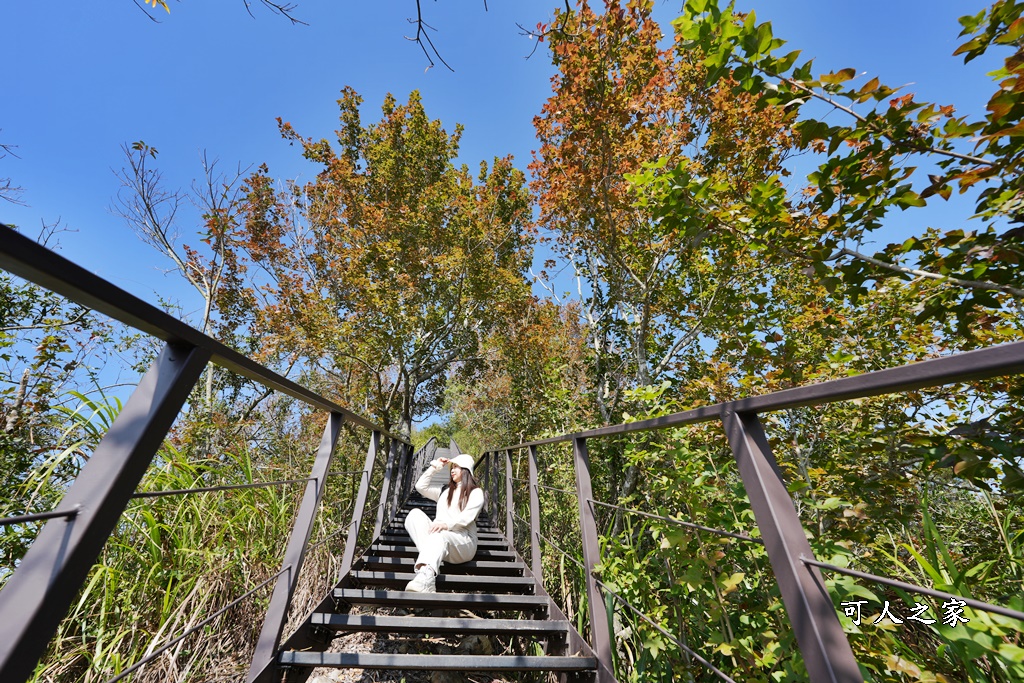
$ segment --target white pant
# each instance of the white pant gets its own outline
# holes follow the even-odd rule
[[[477,548],[477,541],[468,533],[456,531],[443,531],[430,533],[429,529],[433,522],[421,509],[414,508],[409,513],[405,521],[405,526],[416,546],[418,553],[414,567],[426,565],[434,569],[435,573],[439,573],[441,562],[445,561],[455,564],[463,563],[472,560]]]

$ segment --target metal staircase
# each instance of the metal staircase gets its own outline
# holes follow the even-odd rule
[[[282,647],[276,659],[286,681],[304,680],[314,667],[475,672],[561,672],[568,681],[592,681],[598,661],[552,600],[535,581],[523,560],[485,514],[478,519],[479,545],[475,560],[459,565],[445,564],[437,580],[437,594],[404,592],[403,587],[412,579],[415,548],[403,525],[407,512],[419,507],[433,517],[435,503],[413,493],[395,517],[325,600]],[[499,636],[522,651],[539,650],[545,654],[484,655],[389,654],[324,651],[336,634],[352,632],[447,636]],[[411,612],[406,616],[349,614],[354,605]],[[463,617],[443,616],[455,610]],[[305,649],[294,647],[303,642]]]
[[[0,224],[0,268],[166,342],[138,386],[55,508],[0,519],[0,526],[46,521],[0,592],[0,682],[28,681],[103,549],[206,365],[212,363],[325,414],[324,432],[307,479],[145,493],[147,497],[302,483],[303,489],[278,572],[117,673],[107,683],[124,680],[189,637],[200,634],[227,611],[273,586],[247,677],[248,683],[299,683],[320,666],[366,669],[505,672],[518,679],[549,671],[563,681],[613,682],[632,673],[614,655],[611,626],[618,615],[634,614],[686,655],[678,669],[734,680],[715,665],[729,666],[730,659],[680,639],[686,624],[663,624],[629,604],[605,574],[597,508],[646,518],[740,542],[763,545],[808,677],[814,683],[859,683],[864,680],[824,578],[826,572],[963,604],[1024,622],[1024,611],[820,561],[815,557],[759,415],[1024,372],[1024,341],[631,422],[506,446],[482,454],[474,470],[489,499],[488,514],[479,520],[480,544],[474,561],[443,567],[436,594],[405,593],[416,554],[402,523],[411,508],[435,505],[412,493],[412,482],[430,460],[459,453],[456,443],[446,451],[432,439],[414,455],[408,440],[265,367]],[[676,513],[627,507],[595,497],[587,442],[708,422],[718,422],[725,435],[757,528],[756,536],[701,525]],[[358,475],[358,492],[342,526],[314,547],[347,533],[336,582],[291,635],[281,642],[329,478]],[[496,636],[510,654],[458,655],[331,652],[331,642],[341,632]],[[541,573],[544,548],[578,565],[581,588],[574,597],[583,638],[544,588]],[[581,559],[544,535],[539,489],[575,497]],[[342,427],[370,433],[363,469],[336,473],[331,466]],[[572,492],[540,481],[538,450],[572,447]],[[531,559],[527,565],[512,542],[514,538]],[[405,614],[364,614],[398,608]]]

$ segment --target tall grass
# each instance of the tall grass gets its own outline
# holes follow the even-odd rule
[[[117,675],[279,571],[303,483],[280,486],[136,499],[128,506],[30,681],[41,683],[101,683]],[[176,681],[242,681],[262,623],[270,591],[269,585],[126,678],[137,683]],[[310,445],[287,457],[270,457],[266,446],[235,436],[234,450],[204,457],[171,443],[164,444],[138,489],[141,493],[306,478],[318,440],[295,434]],[[354,488],[345,476],[331,480],[310,542],[331,538],[310,552],[302,571],[288,629],[293,628],[324,595],[336,577],[337,559],[345,541],[344,534],[333,535],[347,520]],[[57,460],[87,457],[89,443],[94,443],[110,424],[119,407],[82,398],[80,409],[68,414],[78,428],[67,433],[80,435],[52,457],[44,460],[26,483],[21,495],[31,497],[64,485],[50,480]],[[350,469],[351,450],[342,442],[334,469]]]

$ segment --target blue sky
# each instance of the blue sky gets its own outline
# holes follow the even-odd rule
[[[62,2],[6,2],[0,8],[8,65],[0,91],[0,142],[16,146],[17,156],[0,160],[0,175],[23,187],[25,207],[0,204],[0,221],[18,224],[29,234],[58,219],[72,231],[60,237],[63,253],[131,292],[155,303],[158,295],[180,301],[187,312],[200,305],[176,276],[163,274],[168,265],[108,210],[119,185],[112,171],[123,166],[120,144],[142,139],[160,151],[158,162],[169,187],[186,187],[200,173],[199,156],[204,149],[226,169],[267,163],[275,177],[301,177],[313,170],[277,135],[276,116],[292,122],[304,136],[330,136],[336,125],[338,90],[349,84],[365,98],[365,121],[376,121],[386,91],[403,100],[412,89],[420,89],[427,112],[450,128],[465,124],[461,159],[470,166],[510,152],[524,170],[535,144],[532,121],[549,93],[552,68],[543,46],[528,60],[533,43],[515,27],[549,20],[558,0],[489,0],[487,12],[482,1],[423,0],[427,20],[439,30],[431,36],[454,72],[439,65],[427,71],[427,59],[410,40],[414,0],[374,2],[299,0],[295,14],[309,25],[294,25],[255,4],[250,18],[241,0],[182,0],[155,24],[129,0]],[[994,60],[965,65],[951,54],[959,42],[957,16],[979,11],[984,5],[960,1],[866,0],[856,4],[802,0],[739,0],[738,9],[755,9],[760,21],[772,20],[777,35],[816,60],[819,71],[853,66],[892,85],[914,83],[906,90],[980,117],[993,85],[984,72],[994,67]],[[923,220],[948,228],[971,212],[964,202],[932,207],[912,222],[897,215],[885,240],[921,229]],[[656,11],[667,31],[680,3],[658,2]]]

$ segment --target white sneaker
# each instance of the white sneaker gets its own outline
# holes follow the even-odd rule
[[[425,566],[418,571],[413,579],[405,587],[405,591],[425,593],[432,593],[436,592],[436,576],[434,572],[431,568]]]

